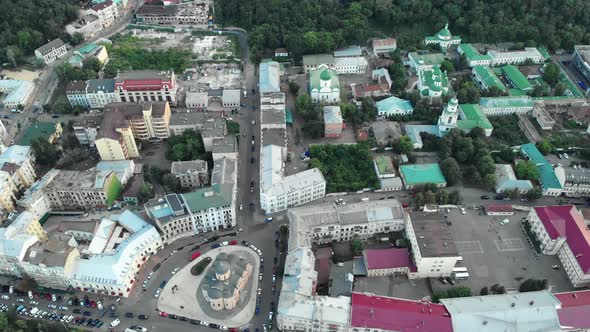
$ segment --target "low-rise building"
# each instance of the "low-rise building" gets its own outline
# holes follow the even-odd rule
[[[132,160],[119,160],[115,161],[99,161],[93,169],[99,172],[114,172],[121,183],[122,186],[124,186],[133,178],[134,174],[141,173],[142,164],[137,164]]]
[[[429,36],[425,37],[424,42],[427,45],[433,44],[439,46],[444,53],[449,48],[454,45],[459,45],[461,42],[461,36],[453,36],[448,28],[448,22],[444,28],[440,30],[437,34],[433,36]]]
[[[176,112],[171,115],[169,126],[170,134],[180,135],[187,130],[193,130],[199,132],[202,137],[204,146],[206,151],[212,151],[213,141],[219,139],[224,138],[227,133],[226,122],[221,113],[205,112]]]
[[[523,75],[517,67],[513,65],[505,65],[501,67],[503,75],[508,83],[514,88],[526,92],[534,90],[532,84],[528,81],[527,77]]]
[[[449,83],[448,78],[446,72],[442,71],[439,66],[435,65],[429,70],[418,70],[418,81],[417,88],[423,98],[439,98],[447,94],[449,87]]]
[[[289,55],[289,53],[287,49],[283,48],[277,48],[276,50],[275,48],[274,55],[276,57],[288,57]]]
[[[477,82],[481,90],[488,90],[493,87],[497,88],[501,91],[505,92],[507,89],[491,68],[486,66],[477,65],[472,67],[472,76],[475,82]]]
[[[534,107],[534,103],[531,97],[524,95],[526,96],[512,96],[490,97],[481,97],[479,103],[482,110],[487,116],[494,115],[520,114],[524,114],[532,111]]]
[[[333,54],[335,58],[342,57],[358,57],[362,56],[363,51],[361,47],[357,45],[351,45],[341,48],[340,48],[334,51]]]
[[[575,206],[568,205],[566,206],[539,206],[532,208],[527,217],[531,230],[535,235],[540,244],[543,253],[549,255],[557,255],[562,264],[567,275],[574,287],[582,287],[590,284],[590,231],[586,225],[584,218],[580,212]]]
[[[21,145],[30,146],[34,140],[39,139],[47,140],[49,143],[53,144],[57,143],[63,132],[63,129],[60,122],[38,122],[30,125],[25,131],[18,141],[18,144]]]
[[[88,9],[82,13],[95,15],[98,17],[101,24],[102,28],[107,28],[115,22],[119,15],[118,7],[117,4],[110,0],[107,0],[102,2],[94,4]]]
[[[376,102],[375,104],[377,108],[377,115],[381,117],[386,117],[394,115],[408,115],[413,113],[413,108],[411,102],[394,96],[392,96],[385,99]]]
[[[304,55],[302,58],[303,67],[306,74],[313,70],[318,68],[322,65],[327,67],[333,69],[335,62],[335,60],[332,54],[313,54],[311,55]]]
[[[242,92],[238,89],[224,89],[222,93],[222,106],[227,108],[231,108],[240,107],[241,93]]]
[[[531,161],[536,165],[540,172],[539,182],[544,196],[559,196],[563,191],[563,184],[558,177],[552,164],[548,162],[533,143],[522,144],[520,151],[522,155]]]
[[[0,155],[0,171],[8,174],[10,181],[18,191],[25,190],[31,186],[36,181],[35,160],[35,156],[31,147],[30,146],[12,145],[3,149]]]
[[[75,135],[80,145],[85,146],[94,147],[102,119],[103,118],[99,115],[95,116],[79,117],[75,119],[72,125]]]
[[[325,137],[334,138],[340,137],[342,134],[342,130],[344,125],[342,116],[341,111],[339,106],[324,106],[323,113],[325,129],[324,135]]]
[[[403,165],[399,166],[400,173],[405,185],[405,189],[412,189],[416,187],[430,183],[434,184],[438,187],[446,187],[447,183],[438,163],[432,163],[430,164],[425,164]]]
[[[363,250],[363,258],[367,271],[367,277],[388,276],[407,276],[411,267],[411,259],[410,254],[407,248],[389,248],[387,249],[369,249]],[[413,265],[411,269],[415,269]]]
[[[5,95],[2,100],[2,104],[7,108],[17,109],[20,106],[25,106],[28,102],[34,88],[34,84],[30,81],[16,80],[10,80],[2,79],[0,82],[0,93],[6,94]]]
[[[459,258],[459,254],[455,245],[450,227],[442,214],[436,213],[416,212],[409,215],[406,221],[405,228],[406,234],[411,246],[416,272],[411,272],[409,278],[427,278],[450,277]]]
[[[141,71],[127,71],[119,72],[115,78],[115,91],[118,93],[120,102],[157,102],[168,102],[175,105],[177,100],[177,93],[178,87],[176,83],[176,77],[173,71],[139,70]]]
[[[483,129],[485,134],[487,137],[491,136],[493,130],[493,126],[487,117],[483,112],[478,104],[460,104],[459,107],[459,120],[457,120],[457,127],[463,131],[468,133],[475,128],[479,128]]]
[[[563,194],[568,197],[583,197],[590,196],[590,169],[584,168],[580,166],[575,166],[571,167],[556,167],[555,172],[560,182],[563,183]]]
[[[79,33],[83,35],[85,39],[88,39],[95,35],[102,30],[102,24],[100,19],[97,15],[91,14],[86,14],[66,26],[66,32],[70,35],[74,35],[75,33]]]
[[[485,211],[486,215],[491,216],[509,216],[514,215],[514,210],[511,204],[487,204],[489,205],[485,206]]]
[[[541,64],[545,59],[538,49],[533,47],[528,47],[523,50],[517,51],[502,51],[492,50],[488,51],[488,55],[492,58],[491,66],[498,66],[510,64],[516,64],[514,65],[522,64],[529,60],[537,64]]]
[[[324,65],[320,65],[318,68],[311,70],[309,76],[309,91],[313,102],[320,103],[338,103],[340,100],[340,85],[337,72]]]
[[[47,235],[40,223],[38,218],[28,211],[24,211],[18,215],[14,221],[7,227],[0,228],[0,273],[7,276],[20,277],[24,277],[24,272],[21,267],[21,263],[25,257],[29,248],[35,244],[38,240],[47,240]]]
[[[371,40],[371,47],[373,54],[373,55],[377,56],[382,55],[388,55],[396,50],[397,46],[395,38],[386,38],[382,39],[375,39]]]
[[[365,73],[368,65],[367,61],[364,57],[360,56],[351,56],[347,57],[334,57],[334,65],[333,69],[340,75],[351,74],[361,74]]]
[[[51,63],[61,57],[67,53],[66,44],[60,39],[58,38],[53,40],[48,43],[43,45],[35,50],[35,55],[37,59],[42,61],[46,64]]]
[[[119,94],[115,90],[115,79],[93,79],[87,81],[86,95],[90,108],[97,109],[102,109],[107,105],[111,103],[120,102]]]
[[[517,179],[513,169],[510,164],[495,164],[495,175],[496,179],[495,192],[498,193],[509,193],[516,189],[518,190],[520,194],[525,194],[529,192],[533,187],[531,181],[527,180],[521,180]]]
[[[259,85],[258,87],[261,98],[264,94],[271,93],[280,92],[280,63],[273,61],[268,62],[262,62],[259,67]]]
[[[185,104],[187,108],[192,109],[207,109],[209,105],[209,97],[207,92],[190,91],[186,93]]]
[[[137,273],[145,262],[162,247],[162,242],[156,228],[127,209],[120,214],[114,214],[107,218],[103,218],[92,240],[87,248],[81,252],[81,256],[74,265],[73,272],[72,286],[81,291],[113,296],[127,297],[131,291]]]
[[[590,81],[590,45],[575,45],[574,48],[573,57],[572,55],[573,62],[576,67],[582,74],[586,79]]]
[[[87,83],[84,81],[74,81],[66,84],[65,90],[66,96],[71,106],[75,107],[78,106],[82,107],[87,108],[89,107],[89,103],[88,99],[86,95],[86,91]]]
[[[458,46],[457,50],[460,55],[464,54],[467,60],[469,67],[481,66],[488,67],[491,65],[492,59],[491,55],[482,55],[473,45],[468,43],[463,45],[463,43]]]
[[[532,115],[536,120],[540,127],[544,130],[551,130],[556,123],[556,122],[545,108],[545,106],[540,103],[536,103],[533,110]]]
[[[191,188],[200,187],[204,185],[209,183],[208,168],[206,160],[192,160],[190,161],[177,161],[172,163],[171,168],[171,174],[175,176],[179,181],[183,188]]]
[[[175,3],[147,4],[147,3],[138,8],[135,14],[135,21],[141,24],[154,25],[165,25],[172,26],[187,25],[199,28],[204,28],[208,27],[210,23],[209,18],[209,12],[212,2],[206,1],[197,1],[193,2]]]

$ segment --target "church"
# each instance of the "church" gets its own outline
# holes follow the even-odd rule
[[[309,91],[313,102],[330,104],[340,102],[340,89],[338,75],[336,71],[331,69],[328,66],[321,64],[317,68],[310,71],[309,84]]]

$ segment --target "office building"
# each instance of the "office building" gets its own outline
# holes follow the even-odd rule
[[[127,71],[119,72],[115,78],[115,91],[118,93],[120,102],[154,102],[168,102],[174,105],[176,104],[178,87],[176,83],[176,77],[173,71],[140,70],[142,71]]]

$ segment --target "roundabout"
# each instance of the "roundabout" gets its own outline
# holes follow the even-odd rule
[[[258,278],[260,267],[260,257],[256,252],[246,246],[234,245],[229,245],[213,249],[186,265],[169,280],[158,298],[157,307],[159,311],[187,318],[230,327],[239,327],[248,324],[254,315],[258,285]]]

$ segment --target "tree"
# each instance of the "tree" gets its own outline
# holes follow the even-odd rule
[[[440,163],[440,167],[442,172],[444,176],[447,181],[447,184],[451,186],[461,182],[462,176],[461,170],[459,165],[455,159],[450,157],[445,159]]]
[[[44,166],[49,167],[53,167],[59,158],[59,154],[57,149],[54,144],[49,143],[47,139],[41,138],[40,137],[33,140],[31,144],[31,147],[35,155],[37,163]]]
[[[481,157],[478,164],[478,170],[481,176],[485,176],[489,174],[494,174],[495,170],[495,164],[493,158],[488,154],[490,153],[487,153]]]
[[[289,81],[289,88],[290,92],[294,95],[297,95],[300,88],[298,84],[294,81],[290,80],[292,81]]]
[[[240,131],[240,127],[239,123],[234,121],[226,120],[226,126],[228,134],[233,135],[239,135]]]
[[[454,72],[455,70],[453,63],[450,60],[446,59],[444,60],[443,60],[440,66],[440,69],[448,74]]]
[[[544,155],[546,155],[552,152],[553,150],[553,146],[548,139],[544,138],[540,143],[539,141],[536,145],[540,152]]]
[[[560,82],[556,84],[553,91],[553,96],[563,96],[565,92],[566,88],[566,86]]]
[[[75,46],[80,44],[85,41],[84,35],[78,32],[74,32],[71,37],[70,39],[70,43]]]
[[[17,52],[14,47],[10,47],[6,49],[6,57],[12,64],[15,69],[17,66]]]
[[[94,75],[102,69],[102,64],[98,58],[96,57],[89,57],[84,59],[83,58],[82,65],[84,69],[84,70],[88,70],[93,71]]]
[[[519,291],[522,292],[527,292],[543,290],[547,288],[547,283],[548,283],[547,279],[526,279],[519,287]]]
[[[396,149],[395,149],[397,153],[408,154],[413,151],[413,144],[410,138],[409,137],[404,135],[405,136],[401,136],[399,140],[397,141],[395,145]]]
[[[520,160],[516,165],[515,170],[515,171],[517,178],[521,179],[530,180],[536,180],[540,177],[540,172],[535,163],[529,160],[525,161]]]
[[[316,119],[312,120],[306,121],[303,127],[303,131],[304,135],[310,138],[314,139],[318,138],[323,137],[324,131],[324,124],[323,120]]]
[[[163,177],[162,181],[162,185],[163,185],[167,192],[169,192],[173,193],[178,192],[181,190],[181,186],[180,181],[177,177],[171,174],[165,174]]]
[[[513,189],[509,191],[509,194],[508,192],[510,198],[515,199],[519,197],[520,193],[519,189],[517,188],[513,188]]]
[[[534,200],[539,199],[543,197],[543,193],[540,188],[536,187],[534,187],[528,191],[527,194],[527,198],[530,200]]]
[[[374,101],[371,97],[366,97],[362,99],[361,108],[366,117],[366,121],[373,121],[376,119],[377,113],[377,108]]]
[[[364,249],[364,245],[361,241],[357,239],[353,239],[351,242],[351,248],[353,252],[354,255],[357,256],[361,254],[363,249]]]
[[[389,66],[388,71],[392,81],[391,90],[394,92],[398,93],[405,90],[408,82],[408,79],[406,74],[406,70],[402,63],[394,63]]]
[[[457,98],[460,104],[474,104],[479,103],[480,93],[479,89],[472,81],[468,81],[461,84],[456,94],[456,98]]]
[[[489,293],[488,287],[486,286],[484,286],[480,291],[480,295],[483,296],[488,295]]]
[[[155,196],[155,192],[153,184],[149,182],[144,182],[138,194],[138,199],[140,203],[144,202],[154,197]]]
[[[491,294],[504,294],[506,293],[505,288],[504,286],[497,284],[495,284],[491,286],[490,289]]]
[[[449,204],[460,205],[462,202],[463,201],[461,193],[457,190],[454,190],[450,192],[448,202]]]
[[[439,303],[440,299],[449,298],[465,297],[469,297],[473,295],[471,289],[467,287],[452,287],[447,290],[433,295],[432,299],[434,303]]]
[[[542,77],[545,82],[551,87],[555,87],[555,86],[559,80],[559,76],[561,72],[561,71],[558,65],[553,63],[549,63],[544,66],[544,71]]]
[[[491,174],[486,174],[483,178],[483,182],[487,187],[491,189],[495,188],[497,182],[496,181],[496,177],[494,173],[489,173]]]

